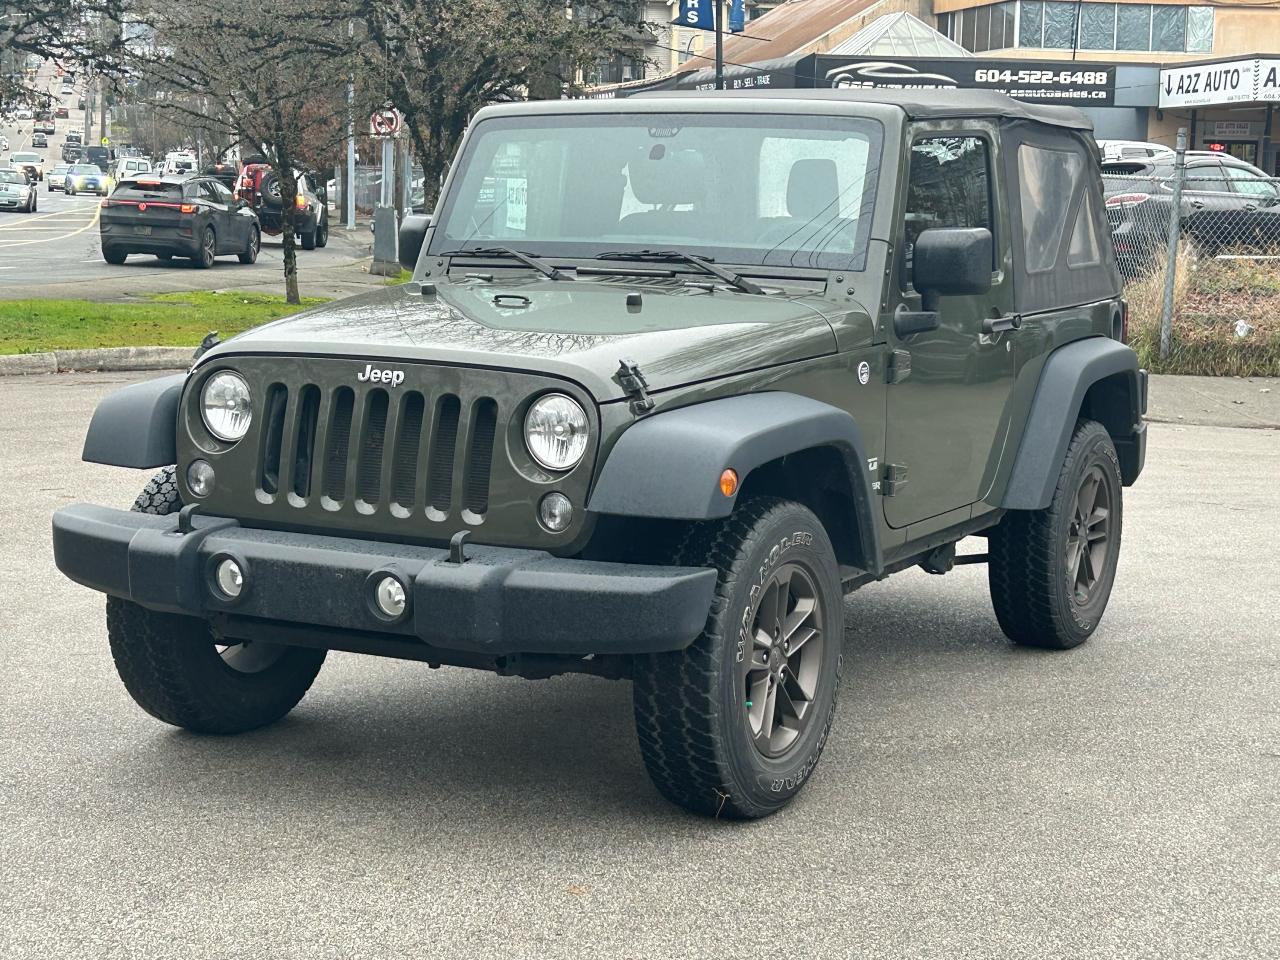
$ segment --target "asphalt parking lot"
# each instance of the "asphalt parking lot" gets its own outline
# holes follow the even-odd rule
[[[74,499],[128,505],[147,476],[78,461],[85,425],[97,399],[129,376],[100,374],[0,380],[0,940],[0,958],[681,957],[1278,957],[1280,942],[1280,431],[1152,424],[1147,472],[1125,500],[1124,548],[1116,591],[1099,634],[1081,649],[1055,654],[1010,648],[987,603],[984,567],[963,567],[942,579],[911,571],[848,598],[843,698],[823,762],[799,800],[773,819],[746,825],[703,821],[666,805],[648,782],[633,738],[629,685],[582,677],[532,682],[336,653],[301,706],[279,726],[234,739],[200,738],[162,726],[133,705],[115,676],[105,638],[101,597],[60,578],[50,559],[49,513]]]

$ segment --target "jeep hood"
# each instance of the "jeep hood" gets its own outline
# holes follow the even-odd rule
[[[390,288],[300,313],[241,334],[210,350],[200,361],[239,354],[280,354],[343,357],[353,360],[353,376],[368,361],[395,363],[430,362],[537,371],[577,381],[603,403],[626,396],[613,378],[622,357],[637,362],[653,391],[836,352],[836,337],[814,299],[707,290],[664,282],[660,284],[589,280],[566,281],[506,279],[499,281],[439,282],[435,296],[423,296],[414,285]],[[628,294],[640,293],[642,303],[628,305]]]

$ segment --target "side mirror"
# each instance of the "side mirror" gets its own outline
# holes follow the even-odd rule
[[[412,271],[415,267],[427,232],[433,219],[428,215],[406,215],[401,223],[398,232],[398,258],[401,266]]]
[[[984,228],[948,228],[927,228],[918,236],[913,250],[912,283],[921,296],[922,311],[910,311],[901,306],[894,316],[895,334],[900,338],[936,329],[939,325],[938,302],[941,296],[975,295],[987,292],[992,284],[993,239],[990,231]]]
[[[916,240],[913,258],[913,285],[921,295],[925,309],[936,309],[939,296],[981,295],[991,289],[992,281],[993,241],[991,232],[984,228],[932,228],[922,232]]]

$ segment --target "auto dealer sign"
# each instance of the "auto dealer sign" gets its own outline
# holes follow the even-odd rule
[[[1280,101],[1280,59],[1249,58],[1230,61],[1197,64],[1160,70],[1159,108],[1195,107],[1271,101]]]

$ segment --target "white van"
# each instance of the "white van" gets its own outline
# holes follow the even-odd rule
[[[152,165],[148,159],[135,157],[128,158],[117,158],[113,163],[110,170],[110,176],[117,182],[123,179],[142,173],[152,173]]]
[[[171,152],[166,155],[159,172],[164,176],[186,176],[195,175],[197,160],[194,154],[179,152]]]

